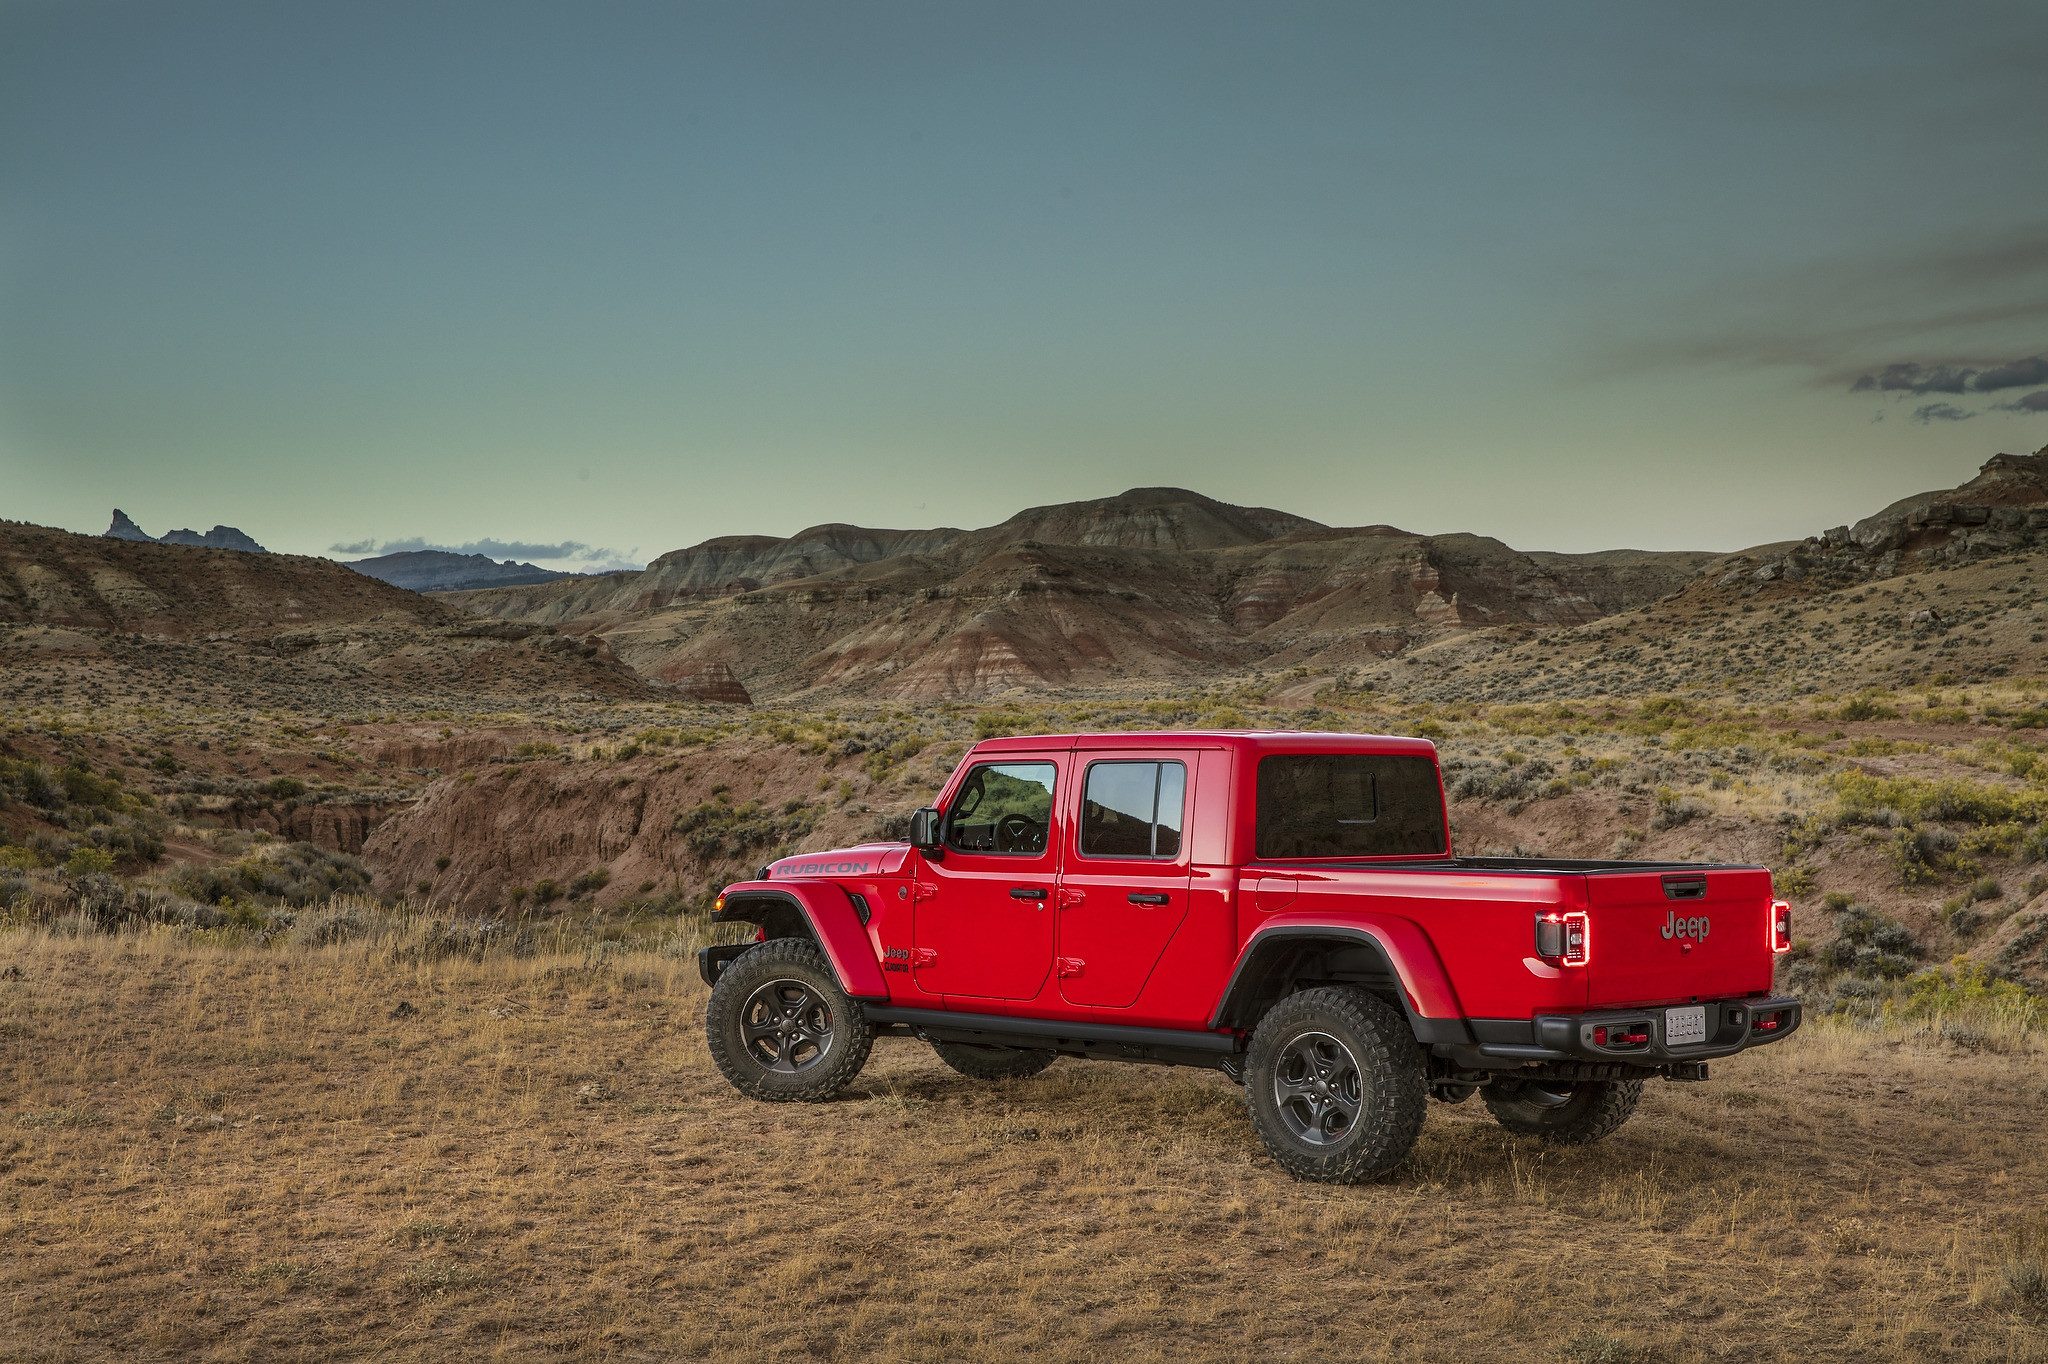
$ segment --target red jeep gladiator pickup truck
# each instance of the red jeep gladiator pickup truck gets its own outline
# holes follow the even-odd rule
[[[722,892],[712,918],[760,925],[753,941],[703,949],[710,1054],[733,1085],[759,1100],[824,1100],[857,1076],[880,1035],[925,1039],[953,1069],[973,1078],[1027,1077],[1063,1056],[1217,1068],[1243,1086],[1253,1125],[1277,1163],[1301,1178],[1346,1183],[1387,1174],[1413,1147],[1429,1095],[1455,1104],[1477,1092],[1505,1128],[1569,1144],[1599,1139],[1629,1117],[1647,1079],[1705,1080],[1708,1060],[1785,1037],[1801,1024],[1800,1001],[1771,993],[1775,956],[1791,947],[1790,913],[1764,867],[1453,856],[1435,746],[1423,739],[1299,732],[1166,732],[1013,737],[975,745],[931,807],[912,816],[909,840],[786,857]]]

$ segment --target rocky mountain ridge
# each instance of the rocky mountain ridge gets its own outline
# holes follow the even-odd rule
[[[202,548],[213,548],[260,554],[269,553],[264,547],[239,529],[218,524],[210,531],[202,534],[188,528],[171,531],[160,537],[151,537],[119,508],[113,510],[111,525],[103,537],[122,540]]]
[[[481,553],[466,555],[450,551],[423,550],[397,552],[364,559],[342,561],[345,566],[365,575],[414,592],[460,591],[503,586],[524,586],[577,578],[583,576],[507,559],[500,563]]]
[[[686,684],[722,667],[755,696],[783,696],[819,688],[863,688],[901,697],[982,696],[1013,686],[1085,684],[1140,677],[1183,678],[1254,665],[1342,667],[1395,653],[1442,633],[1508,624],[1543,626],[1582,623],[1676,591],[1713,555],[1702,552],[1522,553],[1486,536],[1421,536],[1386,525],[1338,529],[1275,509],[1235,507],[1180,488],[1140,488],[1113,498],[1032,508],[985,530],[875,530],[830,524],[789,537],[723,537],[660,557],[642,574],[462,595],[454,600],[479,613],[601,635],[642,675]]]

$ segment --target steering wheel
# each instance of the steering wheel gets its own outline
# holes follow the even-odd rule
[[[996,843],[998,850],[1017,851],[1042,851],[1044,844],[1044,826],[1027,816],[1017,812],[1000,817],[996,826]]]

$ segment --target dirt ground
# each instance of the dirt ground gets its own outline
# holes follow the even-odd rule
[[[1477,1103],[1433,1107],[1413,1161],[1384,1184],[1336,1189],[1290,1181],[1258,1149],[1236,1088],[1215,1074],[1062,1061],[1037,1079],[984,1085],[955,1075],[919,1044],[888,1040],[842,1100],[816,1107],[759,1105],[732,1093],[711,1067],[700,1031],[705,992],[686,953],[417,962],[392,947],[212,948],[160,935],[67,939],[19,929],[0,936],[0,1187],[6,1199],[0,1356],[22,1360],[457,1358],[1034,1360],[1341,1359],[1468,1360],[2048,1359],[2048,1327],[2009,1286],[2040,1259],[2048,1194],[2048,1055],[2035,1040],[2006,1053],[1957,1051],[1921,1036],[1816,1024],[1780,1045],[1727,1061],[1705,1085],[1653,1084],[1636,1119],[1603,1145],[1564,1152],[1504,1134]]]

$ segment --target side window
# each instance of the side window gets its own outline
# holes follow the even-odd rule
[[[1052,763],[1022,762],[976,766],[968,775],[946,816],[944,845],[962,852],[1025,854],[1044,853],[1048,843],[1056,770]]]
[[[1187,771],[1181,762],[1118,762],[1095,762],[1088,769],[1084,787],[1079,850],[1086,857],[1176,858],[1181,848]]]

